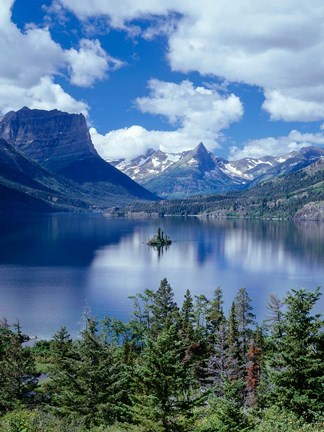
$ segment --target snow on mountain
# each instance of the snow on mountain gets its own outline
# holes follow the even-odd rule
[[[277,157],[269,156],[258,158],[245,158],[234,161],[230,161],[217,157],[206,149],[201,142],[194,150],[177,153],[165,153],[160,150],[150,149],[145,155],[141,155],[129,161],[124,160],[110,161],[114,166],[150,190],[164,197],[186,196],[198,193],[218,193],[245,188],[262,181],[300,169],[324,157],[324,150],[314,147],[305,147],[298,152],[294,151]]]

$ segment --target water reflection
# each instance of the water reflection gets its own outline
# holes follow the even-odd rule
[[[107,219],[99,215],[53,215],[26,219],[1,220],[0,231],[0,318],[5,316],[12,321],[19,318],[27,332],[49,337],[62,325],[66,325],[76,333],[86,303],[99,318],[107,314],[128,320],[133,304],[126,298],[147,288],[156,290],[161,279],[167,277],[175,291],[176,301],[181,302],[188,287],[194,295],[203,294],[210,298],[217,285],[223,288],[226,306],[229,306],[239,288],[246,287],[253,300],[255,311],[260,319],[264,316],[267,300],[270,292],[282,296],[290,289],[302,287],[312,289],[324,283],[324,225],[314,223],[304,225],[278,221],[273,222],[237,220],[201,220],[194,218],[167,218],[159,220],[141,220]],[[147,240],[156,229],[158,225],[174,240],[171,247],[158,251],[146,246]]]

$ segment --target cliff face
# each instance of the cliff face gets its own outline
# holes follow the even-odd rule
[[[40,110],[32,110],[25,107],[18,111],[7,113],[0,121],[0,137],[8,142],[28,158],[36,162],[44,168],[52,172],[73,180],[82,185],[87,191],[101,197],[114,197],[121,196],[125,198],[156,199],[155,195],[148,191],[100,157],[97,153],[92,143],[85,118],[82,114],[70,114],[55,110],[50,111]]]
[[[82,114],[70,114],[55,110],[50,111],[40,110],[32,110],[25,107],[16,112],[10,112],[4,116],[0,122],[0,136],[23,153],[25,155],[49,169],[57,171],[69,164],[71,161],[92,155],[98,155],[91,141],[85,118]]]

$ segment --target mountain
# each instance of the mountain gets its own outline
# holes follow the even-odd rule
[[[7,113],[0,121],[0,137],[7,141],[28,158],[33,160],[47,170],[77,182],[87,192],[91,192],[101,198],[105,197],[110,201],[118,197],[122,199],[156,199],[155,195],[150,192],[100,157],[92,144],[85,118],[82,114],[70,114],[55,110],[50,111],[30,109],[25,107],[18,111]]]
[[[278,157],[268,156],[257,158],[245,158],[234,161],[230,161],[217,157],[207,150],[201,142],[194,150],[175,154],[168,154],[161,151],[149,150],[146,155],[135,158],[130,161],[125,160],[112,162],[116,167],[126,173],[148,189],[163,197],[170,198],[184,197],[203,193],[221,193],[249,188],[264,181],[296,171],[324,157],[324,150],[314,147],[306,147],[297,152],[292,152]]]
[[[137,203],[127,208],[127,212],[145,212],[151,214],[169,215],[178,216],[197,215],[201,217],[216,218],[263,218],[309,220],[324,220],[324,157],[304,168],[286,175],[269,180],[248,189],[220,194],[214,194],[188,197],[187,199],[178,199],[145,204]]]
[[[72,182],[58,176],[52,174],[33,161],[27,158],[20,152],[4,140],[0,138],[0,212],[19,211],[45,212],[60,210],[65,211],[90,210],[92,206],[91,198],[84,193],[80,187]]]
[[[218,193],[240,188],[246,183],[245,179],[237,178],[226,173],[222,168],[226,161],[213,155],[212,153],[208,152],[202,142],[196,148],[191,151],[186,151],[179,154],[169,154],[158,151],[151,150],[144,156],[136,158],[128,163],[124,161],[115,162],[117,167],[130,175],[137,181],[148,189],[160,196],[169,198],[182,197],[203,193]]]

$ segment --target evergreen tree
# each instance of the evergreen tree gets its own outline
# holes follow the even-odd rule
[[[10,330],[10,326],[6,323],[0,324],[0,414],[3,414],[12,409],[23,404],[26,405],[31,405],[34,400],[35,390],[37,386],[37,379],[39,375],[36,371],[34,360],[29,347],[24,347],[23,343],[29,340],[29,337],[23,334],[19,322],[15,326],[15,331]]]
[[[210,303],[210,312],[208,318],[209,321],[212,327],[212,331],[217,331],[222,323],[225,321],[225,317],[223,309],[223,294],[221,288],[220,289],[219,287],[215,289],[213,298],[211,302]]]
[[[156,337],[148,339],[142,355],[138,362],[137,373],[137,392],[133,407],[134,420],[150,431],[181,432],[183,424],[186,424],[186,419],[192,415],[192,411],[197,399],[197,391],[195,381],[193,375],[193,369],[190,360],[186,361],[183,359],[184,348],[177,326],[174,324],[169,326],[164,327]]]
[[[252,327],[255,323],[255,316],[252,312],[251,300],[246,289],[242,287],[237,294],[234,301],[235,305],[235,310],[238,327],[241,360],[244,362],[245,361],[250,339],[253,333]]]
[[[153,333],[157,334],[165,327],[172,325],[175,321],[179,322],[179,311],[177,306],[174,300],[174,293],[169,283],[166,278],[161,280],[160,285],[158,289],[155,293],[153,298],[152,311],[152,327]]]
[[[185,294],[183,304],[180,313],[180,318],[181,334],[183,339],[186,346],[190,346],[195,340],[194,331],[194,318],[195,320],[194,310],[193,299],[189,290],[187,290]]]
[[[195,318],[195,328],[198,339],[201,344],[206,344],[208,340],[209,336],[209,323],[208,318],[210,314],[210,302],[205,295],[195,296],[194,312]]]
[[[86,317],[86,324],[84,329],[81,333],[81,339],[73,343],[65,329],[61,329],[59,333],[54,336],[54,363],[50,374],[51,380],[47,386],[52,395],[51,404],[57,414],[75,417],[81,416],[86,427],[98,424],[111,424],[122,416],[125,387],[122,367],[115,357],[113,349],[98,332],[97,322],[90,317]]]
[[[304,289],[294,290],[286,297],[285,302],[288,310],[283,314],[282,331],[281,338],[276,332],[274,341],[277,352],[271,358],[272,371],[272,378],[275,385],[273,396],[275,403],[291,410],[306,419],[311,420],[324,411],[323,389],[324,381],[324,343],[323,322],[318,314],[311,315],[313,307],[321,295],[319,288],[312,292],[308,292]]]

